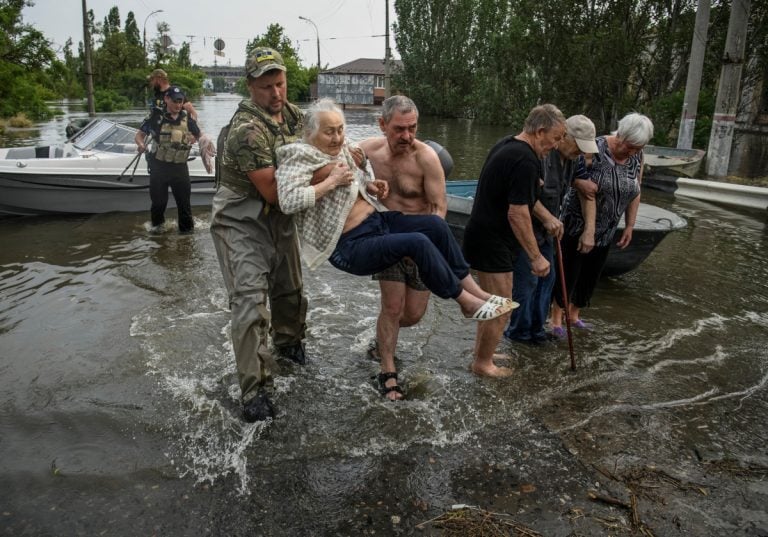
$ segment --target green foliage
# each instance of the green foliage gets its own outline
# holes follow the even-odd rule
[[[296,49],[291,43],[289,38],[284,35],[284,30],[280,24],[271,24],[265,34],[248,41],[246,47],[246,54],[255,47],[263,46],[272,48],[280,52],[286,65],[286,74],[288,85],[288,101],[295,102],[309,99],[310,78],[308,70],[302,67],[297,57]],[[235,92],[248,96],[248,91],[244,80],[236,83]]]
[[[22,111],[35,120],[44,120],[52,117],[44,101],[49,95],[45,88],[36,82],[33,76],[20,67],[0,62],[0,117],[10,117]]]
[[[520,125],[531,107],[541,102],[555,102],[566,115],[585,113],[593,119],[600,133],[615,129],[618,119],[631,110],[646,111],[655,122],[658,143],[672,144],[677,132],[697,4],[696,0],[612,0],[604,2],[568,0],[518,0],[503,3],[496,0],[395,0],[398,23],[395,29],[395,39],[404,67],[396,80],[398,85],[417,102],[424,113],[450,117],[477,118],[485,122]],[[712,120],[706,96],[714,94],[719,77],[730,6],[717,1],[712,10],[695,141],[698,147],[706,147],[706,137],[698,133]],[[753,4],[748,39],[761,61],[768,62],[768,3]]]
[[[715,108],[716,92],[708,89],[699,93],[699,98],[697,118],[694,130],[693,147],[707,150],[708,148]]]
[[[184,42],[179,49],[178,54],[178,59],[177,63],[179,67],[185,68],[189,68],[192,66],[191,61],[191,57],[190,46],[188,42]]]
[[[39,74],[56,58],[48,42],[41,33],[30,25],[22,24],[22,9],[30,3],[26,0],[0,0],[0,116],[12,116],[21,112],[36,120],[47,119],[50,115],[44,101],[49,94],[41,84]]]
[[[102,32],[105,37],[109,36],[120,31],[120,20],[119,9],[115,6],[110,9],[110,10],[107,16],[104,21],[102,28]]]
[[[126,36],[127,42],[131,45],[139,46],[143,46],[142,39],[140,34],[138,25],[133,12],[129,12],[126,18],[124,32]]]
[[[227,89],[227,84],[226,80],[222,77],[212,77],[213,92],[225,92]]]
[[[676,147],[685,91],[678,91],[661,97],[655,100],[646,107],[639,111],[653,118],[654,128],[654,136],[650,142],[655,145]],[[715,103],[714,92],[707,90],[700,92],[695,126],[694,130],[693,147],[707,149],[710,135]]]
[[[246,78],[242,78],[237,80],[233,88],[233,92],[244,97],[248,97],[249,93],[246,82]]]
[[[167,71],[173,84],[178,85],[184,90],[188,98],[193,99],[201,95],[203,91],[202,87],[202,83],[205,78],[205,74],[201,71],[197,70],[168,67]]]
[[[0,0],[0,62],[21,66],[31,70],[41,69],[52,61],[55,57],[49,43],[45,38],[43,34],[30,25],[22,24],[22,8],[31,3],[27,0]]]
[[[106,89],[120,90],[123,86],[124,73],[134,70],[144,70],[146,65],[143,49],[139,46],[130,44],[125,33],[118,31],[104,37],[101,47],[93,51],[92,58],[92,63],[94,75],[94,82],[96,86]]]
[[[8,125],[15,128],[28,128],[32,126],[33,122],[22,112],[15,115],[8,120]]]
[[[288,58],[297,58],[296,50],[288,37],[284,35],[284,28],[279,24],[274,23],[269,25],[266,33],[253,39],[248,41],[246,45],[246,53],[256,47],[261,46],[269,47],[279,51],[287,63]]]
[[[94,97],[96,112],[112,112],[118,110],[129,108],[131,106],[131,102],[126,98],[113,90],[107,90],[102,89],[95,91]]]

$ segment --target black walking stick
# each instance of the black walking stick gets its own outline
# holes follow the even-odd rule
[[[128,164],[122,172],[116,179],[117,181],[121,181],[121,180],[128,169],[132,165],[134,165],[133,171],[131,177],[131,182],[133,178],[133,174],[137,166],[142,153],[137,153],[134,157]]]
[[[134,178],[135,172],[140,161],[140,158],[136,159],[130,176],[129,181],[130,182],[132,183]]]
[[[570,318],[569,309],[568,293],[567,292],[564,273],[562,251],[560,241],[555,237],[555,244],[556,242],[560,284],[561,282],[562,298],[564,306],[564,314],[566,323],[567,335],[569,347],[571,370],[575,371],[576,368]]]
[[[134,175],[140,161],[140,159],[143,153],[137,153],[135,157],[131,160],[121,174],[117,177],[117,181],[121,181],[121,180],[128,169],[133,164],[133,168],[128,182],[133,182]],[[149,143],[152,137],[151,133],[146,136],[144,142],[146,147]]]

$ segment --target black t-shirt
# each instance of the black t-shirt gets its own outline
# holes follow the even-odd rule
[[[156,112],[162,115],[166,112],[166,108],[164,98],[165,92],[155,88],[154,98],[150,106],[150,113]]]
[[[472,211],[467,227],[479,232],[493,233],[499,237],[515,239],[507,217],[509,205],[527,205],[531,211],[538,198],[542,173],[541,162],[529,144],[508,135],[498,142],[491,150],[484,164],[479,178],[476,195]]]

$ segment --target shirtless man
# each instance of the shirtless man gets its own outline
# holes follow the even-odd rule
[[[434,150],[416,138],[418,119],[418,110],[413,100],[398,94],[387,99],[383,103],[379,125],[384,136],[365,140],[360,143],[372,165],[376,179],[386,180],[389,185],[389,196],[382,201],[388,209],[400,211],[406,214],[436,214],[445,219],[447,207],[444,172],[439,159]],[[382,372],[395,371],[394,355],[400,327],[413,326],[421,320],[427,308],[430,293],[420,279],[415,264],[406,257],[401,262],[374,276],[379,282],[381,293],[381,309],[377,320],[376,341],[371,354],[379,356]],[[393,400],[402,399],[403,395],[400,391],[390,391],[386,396]],[[393,379],[387,385],[394,385],[397,381]]]

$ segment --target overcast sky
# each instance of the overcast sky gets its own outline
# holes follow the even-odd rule
[[[358,58],[383,58],[385,49],[386,6],[389,1],[390,26],[395,19],[393,0],[227,0],[162,1],[158,0],[86,0],[87,8],[93,11],[98,22],[103,21],[111,8],[118,6],[123,27],[128,12],[133,11],[141,33],[146,19],[147,40],[156,37],[157,23],[163,21],[170,25],[172,42],[178,47],[184,40],[191,44],[193,64],[212,65],[215,59],[220,64],[243,65],[246,42],[266,32],[268,25],[276,23],[284,27],[284,34],[297,46],[302,64],[308,67],[317,63],[317,45],[315,27],[298,16],[306,17],[316,24],[320,40],[320,59],[323,66],[333,67]],[[82,23],[81,0],[33,0],[37,5],[23,9],[23,22],[33,25],[52,41],[55,49],[59,51],[71,36],[76,51],[78,42],[82,41]],[[225,43],[224,58],[214,56],[214,41],[220,37]],[[398,58],[393,37],[389,35],[393,57]],[[160,9],[165,11],[149,16],[152,12]]]

